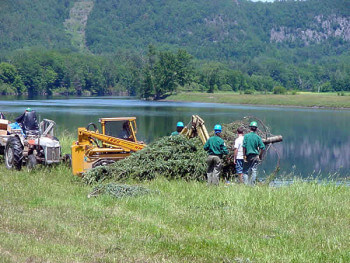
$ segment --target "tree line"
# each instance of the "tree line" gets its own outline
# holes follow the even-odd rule
[[[337,91],[350,91],[350,60],[346,57],[341,60],[331,61],[325,66],[310,64],[305,64],[299,67],[273,59],[259,60],[241,64],[238,69],[222,62],[197,60],[183,48],[176,51],[162,51],[151,45],[145,55],[132,52],[123,52],[106,55],[95,55],[74,53],[70,51],[36,50],[17,51],[12,55],[2,59],[0,65],[0,94],[21,94],[36,95],[40,94],[95,95],[125,94],[150,99],[158,99],[180,90],[208,92],[227,91],[234,91],[249,94],[256,91],[282,93],[288,90],[301,90],[322,92]]]

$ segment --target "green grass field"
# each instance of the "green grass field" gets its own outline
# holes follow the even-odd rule
[[[266,105],[292,106],[309,107],[343,108],[350,108],[350,98],[349,94],[345,94],[345,96],[337,96],[337,93],[301,93],[294,95],[257,94],[242,94],[230,92],[222,93],[207,93],[187,92],[169,96],[166,100],[182,101],[201,102],[218,103],[241,104]]]
[[[117,199],[107,196],[87,198],[92,186],[84,185],[79,178],[73,177],[69,168],[62,165],[51,168],[41,168],[35,171],[7,171],[1,162],[0,170],[0,262],[350,262],[350,188],[345,186],[325,185],[313,183],[296,183],[291,186],[277,188],[258,186],[253,188],[240,185],[209,187],[204,183],[194,182],[158,180],[139,184],[153,190],[153,194]]]

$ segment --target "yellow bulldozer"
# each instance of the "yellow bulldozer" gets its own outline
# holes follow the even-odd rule
[[[136,117],[120,117],[116,118],[100,118],[99,121],[101,125],[101,133],[93,122],[86,127],[78,128],[78,140],[74,142],[71,147],[72,155],[72,170],[74,175],[82,176],[87,171],[98,166],[111,164],[119,160],[127,157],[131,154],[146,147],[146,144],[137,140],[136,136],[137,130],[136,121]],[[189,138],[199,136],[204,145],[209,136],[207,130],[202,119],[197,115],[192,115],[192,121],[183,130],[181,134]]]
[[[101,133],[99,131],[94,123],[90,123],[86,128],[78,128],[78,140],[74,142],[71,148],[72,152],[72,170],[74,175],[82,176],[83,173],[93,168],[98,166],[111,164],[118,160],[123,159],[130,155],[132,153],[142,149],[147,145],[142,142],[137,140],[136,136],[137,130],[136,121],[136,117],[121,117],[119,118],[100,118],[99,121],[101,125]]]

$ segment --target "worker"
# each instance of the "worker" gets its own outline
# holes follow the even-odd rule
[[[30,108],[26,108],[23,114],[22,114],[15,119],[15,120],[19,125],[23,131],[25,135],[34,134],[32,135],[40,133],[39,132],[39,127],[36,115],[36,112],[34,111]]]
[[[243,162],[244,164],[243,155],[243,146],[244,132],[243,127],[239,127],[238,129],[237,127],[237,134],[238,136],[235,141],[234,146],[234,161],[236,173],[238,176],[240,184],[241,183],[243,183]]]
[[[215,135],[209,138],[205,144],[204,146],[204,150],[208,152],[207,164],[208,166],[207,171],[207,175],[208,185],[212,184],[217,185],[219,184],[220,175],[222,166],[222,159],[223,155],[227,155],[228,151],[224,141],[220,136],[221,136],[222,129],[221,125],[218,124],[214,126],[214,131]]]
[[[172,132],[171,135],[171,136],[175,136],[180,134],[184,127],[184,123],[182,122],[177,122],[177,124],[176,131]]]
[[[129,140],[130,140],[129,124],[128,121],[125,121],[123,124],[123,126],[121,130],[120,130],[118,135],[117,137],[122,139]]]
[[[243,180],[246,185],[253,185],[256,183],[257,173],[257,167],[261,160],[265,149],[265,146],[263,142],[261,137],[256,133],[258,126],[256,121],[252,121],[250,124],[250,132],[244,135],[243,144],[243,156],[244,160],[243,171]]]

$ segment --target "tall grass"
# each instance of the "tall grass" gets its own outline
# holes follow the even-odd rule
[[[77,134],[74,134],[65,130],[60,131],[60,129],[56,134],[60,142],[61,148],[61,152],[64,154],[71,154],[71,146],[77,139]]]
[[[349,262],[350,232],[350,187],[324,184],[296,182],[288,187],[275,188],[262,186],[252,188],[239,185],[208,187],[205,183],[178,181],[169,181],[162,179],[140,183],[144,187],[152,189],[152,194],[135,197],[117,199],[107,196],[100,196],[96,198],[86,198],[92,188],[81,183],[80,179],[72,176],[70,169],[63,165],[42,168],[29,173],[25,171],[7,171],[1,163],[0,170],[0,262],[209,262]]]
[[[186,93],[180,93],[176,95],[169,96],[167,99],[177,101],[192,101],[201,102],[220,103],[243,104],[266,105],[296,106],[307,107],[318,107],[341,108],[350,108],[350,101],[349,96],[337,96],[336,93],[325,94],[315,93],[301,93],[293,95],[258,94],[240,94],[231,92],[210,94],[208,93],[195,93],[190,92]]]

